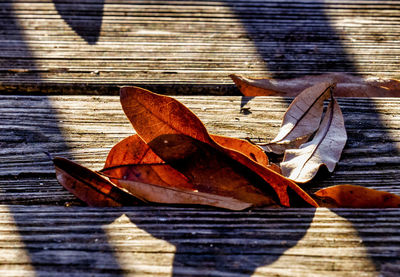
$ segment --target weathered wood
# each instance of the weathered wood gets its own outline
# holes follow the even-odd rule
[[[17,206],[0,206],[0,272],[5,276],[117,276],[275,276],[394,276],[398,273],[400,225],[398,210],[375,210],[279,209],[261,209],[250,212],[228,212],[209,209],[158,207],[108,208]]]
[[[130,84],[144,84],[170,94],[187,94],[186,84],[196,87],[195,94],[237,94],[228,75],[233,72],[255,76],[288,77],[299,75],[338,71],[364,75],[379,75],[385,77],[400,78],[399,61],[400,49],[398,43],[400,20],[399,1],[306,1],[284,2],[280,0],[266,1],[124,1],[64,1],[26,1],[0,1],[0,91],[10,93],[64,93],[117,94],[119,85]],[[209,85],[207,90],[199,88],[195,84]],[[86,90],[82,91],[79,84],[88,86]]]
[[[100,169],[109,149],[120,140],[134,132],[122,111],[117,97],[59,96],[29,96],[1,95],[0,100],[0,262],[0,276],[323,276],[397,276],[400,271],[400,215],[398,209],[379,210],[317,209],[260,209],[243,212],[230,212],[214,209],[185,207],[141,206],[122,208],[87,208],[58,184],[48,154],[65,156],[93,169]],[[173,94],[239,94],[227,75],[234,73],[262,76],[283,77],[334,71],[399,78],[399,1],[289,1],[284,0],[194,1],[142,1],[138,0],[110,1],[89,0],[70,1],[45,0],[0,0],[0,92],[16,94],[117,94],[119,85],[142,85],[157,92]],[[345,116],[349,140],[335,174],[322,177],[305,188],[311,191],[331,184],[350,183],[400,194],[400,99],[339,99]],[[211,132],[263,142],[274,137],[290,99],[267,97],[255,98],[178,96],[180,100],[197,113]]]
[[[0,136],[1,149],[0,154],[0,199],[5,203],[23,204],[32,203],[45,204],[70,202],[74,200],[54,180],[54,168],[46,153],[68,157],[92,169],[101,169],[110,148],[123,138],[133,134],[134,130],[123,113],[117,96],[0,96],[0,117],[2,121]],[[350,98],[339,100],[344,114],[347,131],[349,138],[341,159],[333,175],[323,176],[312,184],[305,186],[307,190],[314,191],[324,186],[347,183],[361,185],[400,194],[400,100],[393,98],[374,99]],[[187,96],[176,97],[195,112],[205,124],[210,132],[240,138],[249,138],[255,142],[265,142],[271,140],[277,133],[284,113],[291,99],[275,97],[257,97],[252,99],[243,97]],[[22,192],[28,188],[27,194]]]

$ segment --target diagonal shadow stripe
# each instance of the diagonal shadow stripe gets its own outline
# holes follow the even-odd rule
[[[266,23],[267,11],[270,5],[283,8],[284,12],[277,12],[274,18],[273,28],[264,30],[265,36],[256,31],[262,24],[244,8],[244,1],[237,4],[233,1],[226,2],[237,11],[238,16],[243,22],[258,48],[267,61],[268,67],[275,77],[283,76],[287,73],[291,75],[330,70],[356,72],[350,57],[344,51],[339,38],[329,23],[329,18],[324,14],[322,1],[317,2],[315,7],[308,5],[308,9],[321,13],[315,19],[322,27],[315,34],[307,25],[312,18],[312,13],[308,13],[309,19],[300,16],[295,29],[290,29],[280,18],[288,17],[289,13],[301,13],[303,7],[294,3],[277,2],[248,2],[256,8],[260,3],[264,3],[260,10],[263,14],[260,21]],[[234,243],[214,245],[215,238],[228,237],[235,239],[250,236],[260,239],[267,238],[270,242],[277,237],[268,230],[264,229],[259,232],[257,228],[241,229],[235,229],[236,221],[232,225],[227,222],[228,216],[220,215],[221,221],[225,220],[225,224],[215,227],[213,218],[199,218],[201,223],[210,223],[198,233],[189,233],[185,241],[177,241],[174,232],[166,233],[162,231],[167,229],[165,225],[151,226],[151,220],[147,221],[147,226],[143,221],[141,212],[132,221],[148,232],[173,243],[177,246],[174,275],[185,275],[183,269],[187,266],[197,269],[202,269],[207,267],[211,270],[225,269],[227,265],[237,264],[233,271],[238,270],[249,276],[258,265],[271,263],[276,257],[271,257],[262,252],[249,262],[254,264],[247,268],[248,258],[243,259],[241,253],[248,253],[259,246]],[[30,235],[38,231],[26,231],[26,226],[30,224],[32,214],[21,214],[18,209],[10,206],[11,210],[14,214],[24,242],[39,276],[45,276],[45,270],[49,263],[62,259],[61,253],[54,251],[47,260],[42,260],[46,254],[45,243],[32,240]],[[301,47],[295,48],[299,43],[296,29],[306,34],[302,39],[304,43],[308,40],[325,43],[325,38],[336,47],[335,55],[339,55],[337,60],[331,68],[323,62],[325,57],[332,54],[327,44],[327,48],[307,50]],[[89,226],[88,233],[95,233],[104,244],[102,259],[106,258],[115,264],[114,276],[123,275],[107,242],[107,238],[102,227],[107,221]],[[72,8],[68,7],[68,2],[58,2],[58,10],[64,10],[59,14],[64,14],[76,29],[85,29],[84,25],[80,27],[75,22],[83,24],[88,5],[74,8],[82,14],[74,13]],[[290,240],[289,244],[278,248],[276,256],[282,255],[282,250],[295,244],[297,240],[301,239],[312,219],[312,212],[303,219],[303,226],[294,234],[282,234],[282,241]],[[189,224],[190,218],[172,215],[161,208],[153,212],[155,216],[161,218],[171,217],[169,226],[171,230],[182,228],[182,224]],[[30,53],[29,48],[24,41],[23,32],[19,26],[16,17],[4,17],[3,24],[11,24],[18,35],[17,39],[21,52],[33,57]],[[37,125],[35,131],[21,132],[20,136],[27,145],[31,145],[34,141],[46,139],[42,134],[47,130],[43,126]],[[61,143],[60,151],[68,152],[68,147],[63,139],[63,135],[57,125],[57,119],[49,101],[44,100],[42,108],[54,119],[53,123]],[[87,252],[75,252],[82,255],[82,260],[78,262],[79,255],[76,263],[82,271],[89,272],[94,269],[88,264],[101,265],[102,260],[94,256],[87,259]],[[92,34],[87,27],[83,37],[87,36],[86,41],[94,43],[98,40],[99,32],[94,28]],[[61,246],[68,250],[74,249],[67,240],[57,241],[58,237],[51,242],[54,248]],[[61,236],[66,231],[73,235],[73,228],[63,229],[64,222],[59,221],[57,226]],[[304,67],[300,69],[295,67],[295,60],[306,56]],[[385,129],[384,123],[378,118],[371,123],[380,128]],[[15,42],[2,44],[1,47],[16,47]],[[6,10],[13,9],[9,3],[1,3]],[[375,106],[371,103],[371,113],[377,113]],[[276,45],[281,46],[276,54],[269,53],[276,50]],[[2,41],[7,41],[7,33],[3,33]],[[201,241],[201,244],[192,243],[191,239]],[[66,272],[71,269],[67,265],[62,269]],[[398,150],[393,150],[392,155],[398,156]],[[271,220],[271,216],[267,215],[266,221]],[[72,5],[78,5],[77,1],[73,1]],[[235,251],[232,256],[226,254]],[[201,256],[207,252],[211,255]],[[252,223],[249,219],[245,224]],[[290,222],[284,224],[289,227]],[[390,144],[393,140],[388,138]],[[32,221],[32,226],[37,223]],[[103,2],[99,5],[103,8]],[[288,9],[285,5],[293,9]],[[188,259],[189,254],[192,259]]]
[[[224,0],[225,4],[234,12],[247,31],[248,39],[252,41],[265,62],[266,66],[273,78],[289,78],[301,75],[312,74],[319,74],[325,72],[340,72],[357,73],[353,63],[353,59],[344,49],[341,39],[331,24],[325,10],[327,4],[323,1],[240,1]]]
[[[56,9],[60,15],[69,26],[90,45],[96,44],[98,40],[100,35],[102,22],[103,18],[104,0],[99,0],[92,3],[84,2],[77,0],[72,0],[68,1],[62,0],[53,0]]]
[[[80,250],[69,238],[74,236],[75,231],[64,227],[64,224],[57,215],[57,206],[70,200],[77,201],[59,196],[64,193],[59,189],[54,187],[55,174],[49,174],[53,169],[52,164],[45,152],[55,155],[72,156],[60,126],[57,111],[46,96],[3,96],[0,107],[0,117],[3,123],[0,128],[2,140],[0,146],[1,150],[0,189],[0,200],[1,204],[7,204],[12,223],[11,228],[16,229],[13,235],[19,239],[9,243],[19,242],[20,247],[17,251],[18,258],[11,262],[18,275],[50,276],[59,275],[72,276],[79,267],[80,274],[92,274],[101,272],[100,265],[105,261],[114,269],[113,276],[122,276],[122,271],[119,264],[115,259],[113,251],[107,242],[107,237],[102,228],[102,224],[95,222],[90,225],[86,241],[90,242],[90,236],[95,235],[97,240],[94,247],[102,247],[96,255]],[[40,82],[42,77],[37,72],[34,60],[34,56],[25,40],[24,32],[19,23],[19,19],[13,12],[13,3],[2,1],[0,5],[0,26],[7,26],[7,29],[0,33],[0,51],[15,48],[21,56],[29,58],[21,60],[19,66],[30,68],[29,77],[33,77]],[[40,209],[35,212],[29,208],[29,212],[19,210],[19,206],[13,204],[34,204],[49,205],[50,210],[54,209],[53,218],[47,216],[43,217]],[[23,71],[9,78],[24,80],[25,75]],[[39,233],[44,232],[47,228],[53,228],[44,239]],[[8,67],[13,68],[15,64],[14,59],[8,59]],[[40,192],[45,193],[52,191],[52,197],[43,197]],[[78,228],[85,228],[86,222],[78,223]],[[0,241],[5,241],[4,233],[1,233]],[[19,186],[14,185],[15,180],[20,180]],[[11,190],[19,193],[6,193]],[[48,265],[57,264],[56,268]]]

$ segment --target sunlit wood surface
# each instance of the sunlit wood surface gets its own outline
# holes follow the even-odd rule
[[[265,1],[256,0],[184,1],[153,1],[129,0],[125,1],[81,0],[66,1],[58,0],[35,0],[29,1],[16,0],[0,2],[0,86],[4,91],[46,93],[77,93],[118,94],[118,85],[138,84],[172,94],[235,94],[229,74],[238,73],[255,76],[285,77],[326,72],[339,72],[399,78],[399,55],[400,1],[320,1],[316,0],[288,1],[279,0]]]
[[[0,139],[0,202],[7,205],[0,206],[0,276],[98,276],[253,276],[369,276],[396,276],[400,269],[400,211],[396,209],[382,210],[316,209],[265,209],[240,212],[229,212],[216,209],[156,206],[129,207],[121,209],[109,208],[87,208],[57,183],[52,165],[46,153],[68,157],[92,169],[100,169],[110,148],[121,139],[135,133],[123,113],[117,96],[0,96],[0,116],[3,120]],[[304,187],[310,191],[333,184],[349,183],[399,193],[400,181],[400,133],[400,100],[387,98],[371,99],[338,99],[344,114],[349,139],[335,173]],[[183,102],[201,118],[210,132],[243,138],[247,137],[256,142],[269,141],[278,131],[281,119],[290,99],[275,97],[244,98],[237,96],[178,96],[179,100]]]
[[[41,206],[0,206],[0,246],[1,252],[0,272],[2,276],[225,276],[333,276],[396,276],[399,271],[399,210],[360,210],[294,209],[265,209],[248,212],[229,212],[211,209],[177,208],[164,207],[100,208]]]
[[[317,1],[253,0],[189,1],[35,0],[0,1],[0,276],[92,276],[96,277],[115,276],[344,276],[398,276],[400,271],[400,209],[261,209],[239,212],[200,207],[141,206],[118,208],[88,208],[56,182],[50,155],[67,157],[92,169],[100,169],[108,152],[114,144],[135,132],[122,112],[117,94],[121,85],[140,85],[162,93],[173,94],[197,114],[210,132],[262,142],[270,140],[277,134],[281,119],[291,99],[275,97],[241,98],[228,75],[232,73],[279,78],[328,72],[344,72],[367,76],[400,77],[400,8],[400,1]],[[304,188],[311,192],[329,185],[350,183],[400,194],[400,100],[393,98],[339,98],[344,115],[349,139],[334,174],[321,176]]]

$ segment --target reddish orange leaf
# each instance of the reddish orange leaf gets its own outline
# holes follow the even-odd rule
[[[296,96],[302,91],[307,88],[322,82],[332,82],[337,83],[335,91],[335,96],[340,97],[400,97],[400,81],[393,79],[367,78],[360,77],[342,73],[328,73],[330,74],[317,75],[313,75],[290,79],[281,80],[249,78],[242,76],[233,74],[230,76],[243,95],[248,96]]]
[[[152,184],[168,187],[184,188],[189,189],[194,189],[194,187],[183,174],[179,172],[173,168],[169,165],[165,164],[129,164],[125,165],[117,166],[113,167],[105,168],[100,171],[103,174],[105,174],[113,180],[118,179],[134,181],[143,183]]]
[[[55,166],[57,179],[59,183],[78,198],[86,203],[90,206],[113,206],[132,205],[138,203],[138,199],[133,197],[125,190],[119,188],[105,178],[94,172],[80,165],[66,159],[57,157],[53,161]]]
[[[107,157],[104,168],[106,168],[124,165],[139,164],[160,164],[165,162],[154,153],[142,139],[137,135],[133,135],[124,139],[115,145],[110,151]]]
[[[277,172],[277,173],[282,175],[282,172],[280,166],[274,163],[272,163],[267,166],[270,170]]]
[[[210,137],[201,121],[187,108],[182,104],[176,100],[170,97],[156,94],[140,88],[134,87],[126,87],[121,89],[121,104],[127,116],[140,137],[148,144],[153,143],[150,147],[164,160],[169,163],[169,162],[160,152],[164,147],[155,147],[155,145],[161,145],[160,137],[165,137],[165,135],[182,135],[187,136],[208,145],[216,151],[215,153],[223,153],[231,159],[226,163],[227,165],[235,161],[239,162],[242,166],[246,167],[249,172],[254,172],[275,190],[278,196],[280,203],[285,206],[290,206],[288,191],[289,186],[298,196],[311,205],[317,206],[317,203],[305,192],[293,182],[279,174],[263,166],[249,158],[245,155],[235,150],[221,146]],[[190,145],[197,144],[193,142],[185,144],[189,149],[185,153],[190,153]],[[221,186],[221,183],[214,183],[216,187]],[[223,155],[219,154],[218,159],[222,159]],[[246,186],[251,187],[251,182]],[[236,194],[235,198],[243,200],[244,199],[238,198]],[[153,142],[157,140],[157,144]],[[269,190],[266,186],[265,190]]]
[[[152,164],[157,165],[165,163],[161,158],[157,156],[145,142],[136,134],[124,139],[118,143],[110,150],[105,163],[104,170],[107,168],[116,167],[121,168],[121,166],[126,165]],[[227,148],[233,149],[242,153],[257,162],[268,167],[268,158],[264,151],[262,148],[245,140],[216,135],[210,135],[216,142]],[[120,173],[118,178],[123,178],[124,174]],[[156,168],[162,168],[161,166]]]
[[[196,204],[207,205],[234,210],[242,210],[251,206],[251,203],[247,203],[228,197],[203,193],[195,191],[194,187],[185,176],[167,164],[158,157],[136,134],[123,140],[112,148],[108,156],[106,163],[106,167],[100,172],[111,179],[117,186],[125,188],[138,198],[151,202],[177,204]]]
[[[396,208],[400,207],[400,196],[390,193],[371,189],[360,186],[352,185],[338,185],[329,187],[319,190],[314,194],[323,199],[327,200],[328,203],[332,203],[329,205],[335,207],[348,208]]]
[[[210,134],[211,138],[218,144],[222,146],[236,151],[241,153],[256,162],[264,166],[268,166],[269,162],[268,157],[262,148],[245,140],[234,138],[212,134]]]
[[[105,165],[101,172],[115,179],[119,179],[128,180],[151,184],[155,184],[168,187],[175,187],[193,189],[193,185],[189,183],[186,177],[166,163],[158,156],[151,149],[138,135],[133,135],[116,144],[110,151],[106,160]]]
[[[275,192],[258,176],[252,172],[246,167],[231,158],[224,153],[212,147],[208,144],[199,141],[185,135],[176,134],[160,135],[150,142],[149,146],[170,165],[180,172],[185,175],[194,186],[199,191],[233,198],[259,206],[275,205],[277,198]]]

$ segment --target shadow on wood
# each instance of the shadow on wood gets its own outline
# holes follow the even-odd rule
[[[398,219],[396,214],[399,209],[383,209],[379,210],[375,209],[356,210],[336,209],[331,210],[339,216],[344,218],[351,223],[354,229],[357,230],[357,234],[360,239],[359,243],[365,247],[366,253],[374,264],[379,275],[380,276],[397,276],[400,270],[400,253],[399,249],[400,245],[399,240],[400,232],[399,228],[394,228],[390,225]],[[382,250],[386,248],[386,252]]]
[[[257,267],[273,263],[288,249],[294,246],[305,234],[312,220],[313,211],[299,219],[301,224],[293,226],[293,221],[283,219],[279,212],[231,213],[207,209],[199,214],[196,209],[171,212],[166,207],[145,207],[148,211],[126,212],[130,221],[154,237],[166,241],[175,246],[173,272],[175,276],[201,272],[228,272],[232,274],[239,272],[245,275],[251,275]],[[262,15],[258,19],[243,5],[230,1],[226,4],[232,7],[244,24],[260,53],[266,60],[275,77],[307,73],[331,71],[355,72],[351,57],[345,53],[338,36],[330,25],[329,20],[324,14],[322,2],[316,2],[316,6],[282,2],[259,8],[257,2],[252,6]],[[28,253],[37,276],[49,276],[48,271],[70,273],[83,272],[88,276],[106,271],[110,272],[115,276],[124,275],[104,227],[123,215],[122,211],[103,211],[94,218],[88,218],[77,207],[74,214],[63,214],[57,206],[41,207],[34,213],[9,205],[24,246]],[[13,110],[8,117],[3,117],[2,136],[17,139],[13,141],[1,140],[5,147],[2,158],[13,164],[12,170],[21,169],[26,172],[10,172],[6,178],[13,180],[29,176],[30,183],[40,183],[38,176],[43,177],[40,172],[29,172],[29,164],[36,163],[50,164],[43,151],[68,154],[70,150],[58,125],[59,121],[50,101],[41,99],[35,101],[46,101],[38,110],[35,118],[16,96],[7,111]],[[15,57],[3,57],[2,61],[6,68],[3,72],[9,80],[41,82],[40,75],[16,17],[10,12],[0,18],[1,26],[7,26],[0,34],[0,49],[19,48]],[[83,6],[73,8],[82,13],[75,16],[67,3],[56,2],[57,10],[70,26],[89,43],[95,44],[99,38],[103,1],[94,12],[95,22],[86,29],[76,24],[83,13]],[[371,129],[384,129],[386,144],[381,144],[387,154],[385,166],[390,170],[390,158],[399,157],[399,152],[395,145],[399,141],[392,137],[380,114],[390,115],[390,110],[377,110],[373,100],[359,100],[369,103],[370,122],[361,124],[370,124]],[[351,217],[345,213],[336,212],[358,225],[381,227],[385,225],[385,216],[381,217],[376,224],[372,222],[379,214],[369,213]],[[389,262],[395,261],[399,255],[397,245],[388,253],[381,253],[380,247],[370,247],[366,241],[367,249],[373,260],[383,256]],[[365,174],[364,169],[375,162],[371,159],[352,166],[353,174]],[[394,242],[398,237],[397,229],[382,229],[392,236],[381,242],[384,246]],[[364,149],[369,158],[383,156],[379,149]],[[385,176],[387,181],[398,182],[398,171],[393,171]],[[369,137],[379,133],[358,134],[355,124],[350,132],[352,136]],[[337,182],[351,179],[348,172],[333,176]],[[277,21],[269,28],[265,28],[269,23],[263,24],[266,15]],[[11,1],[0,4],[6,12],[13,9]],[[336,60],[328,65],[323,61],[330,55],[338,56]],[[295,27],[285,28],[285,20],[296,20]],[[360,236],[366,239],[375,229],[360,232]],[[16,150],[23,154],[24,159],[18,161],[13,154]],[[314,40],[313,48],[296,46]],[[348,145],[346,150],[363,146],[355,140],[354,144]],[[26,111],[24,116],[15,118],[15,110]],[[297,69],[295,61],[304,59],[304,66]],[[312,28],[313,19],[320,26],[318,30]],[[34,144],[48,146],[39,151]],[[144,251],[153,251],[144,245]],[[282,227],[293,231],[283,232]],[[59,204],[55,201],[43,204]],[[15,125],[24,126],[16,130]],[[42,124],[51,121],[47,126]],[[50,268],[50,264],[58,266]]]
[[[53,0],[56,9],[60,15],[70,27],[90,45],[96,44],[98,40],[100,35],[103,16],[104,0],[98,0],[92,3],[87,3],[77,0],[72,0],[68,1],[62,0]]]
[[[340,38],[330,21],[329,17],[325,13],[326,3],[322,1],[278,2],[279,1],[247,2],[224,0],[225,4],[233,10],[247,31],[248,38],[253,42],[266,64],[267,68],[274,78],[287,78],[309,74],[319,74],[325,72],[339,72],[358,73],[353,64],[353,57],[345,51]]]
[[[301,215],[295,223],[291,222],[290,216],[281,213],[277,210],[268,210],[248,212],[234,212],[217,210],[193,209],[182,208],[181,212],[177,211],[171,212],[168,208],[164,210],[162,207],[149,207],[151,218],[142,217],[140,213],[135,214],[127,213],[128,218],[137,226],[156,238],[164,240],[175,246],[176,250],[173,262],[173,276],[185,276],[200,275],[204,276],[229,275],[251,276],[257,268],[268,265],[274,262],[288,249],[294,246],[305,234],[313,218],[313,209],[309,209],[309,213]],[[292,231],[287,232],[288,228]]]
[[[52,107],[51,103],[46,97],[32,98],[33,102],[28,106],[16,98],[6,103],[12,113],[6,112],[1,116],[2,123],[1,128],[1,158],[15,165],[15,169],[2,172],[0,191],[19,190],[22,198],[28,193],[40,194],[40,190],[48,192],[46,182],[55,178],[54,174],[50,176],[32,170],[38,163],[47,169],[52,164],[45,152],[53,154],[60,153],[65,156],[69,156],[69,148],[60,130],[56,111]],[[104,238],[103,252],[99,255],[92,255],[91,251],[83,252],[74,243],[69,240],[68,229],[58,223],[57,217],[44,223],[50,217],[28,212],[22,212],[13,205],[8,205],[9,209],[22,244],[23,250],[29,257],[30,263],[28,267],[34,269],[33,276],[49,276],[50,264],[56,264],[57,268],[53,273],[58,274],[62,271],[71,276],[74,270],[82,271],[85,266],[90,270],[101,272],[101,265],[104,259],[114,264],[114,276],[118,276],[120,269],[110,249],[104,232],[100,225],[92,224],[89,234],[86,234],[85,242],[89,242],[91,235],[96,234],[100,239]],[[9,27],[0,33],[0,49],[17,48],[21,56],[28,57],[32,56],[28,46],[25,42],[23,31],[20,27],[17,19],[11,13],[6,17],[0,17],[0,26],[5,24]],[[19,71],[13,72],[9,79],[27,76],[40,80],[40,76],[35,69],[35,63],[24,65],[32,69],[32,72]],[[35,200],[42,204],[60,204],[60,200],[55,194],[54,199],[43,200],[39,195]],[[26,180],[24,187],[12,187],[12,181],[20,178]],[[11,3],[2,3],[1,7],[8,11],[13,9]],[[52,229],[44,238],[36,234],[46,232],[46,228]],[[18,202],[22,199],[6,199],[7,203]],[[8,34],[12,34],[15,40],[8,40]],[[33,191],[31,187],[39,188],[39,192]],[[9,62],[11,66],[14,60],[10,58]],[[26,231],[31,227],[36,231]],[[18,258],[11,263],[18,263]],[[10,111],[6,106],[5,111]],[[30,61],[27,59],[22,62]],[[35,102],[39,103],[36,107]],[[30,108],[30,112],[26,111]]]

